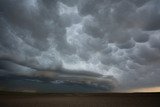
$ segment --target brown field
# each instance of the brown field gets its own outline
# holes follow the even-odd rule
[[[160,93],[102,93],[92,94],[94,93],[86,94],[82,94],[84,93],[78,94],[79,93],[73,94],[75,93],[69,94],[62,93],[64,94],[41,94],[21,93],[17,93],[5,92],[1,92],[0,95],[0,107],[160,107]]]

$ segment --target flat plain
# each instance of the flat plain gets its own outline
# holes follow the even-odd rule
[[[10,92],[0,92],[0,107],[160,107],[160,93],[30,93]]]

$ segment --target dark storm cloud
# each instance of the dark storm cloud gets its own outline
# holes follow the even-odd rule
[[[111,75],[120,83],[122,87],[127,87],[150,86],[151,84],[158,85],[160,81],[158,77],[160,54],[159,32],[160,28],[160,0],[1,0],[0,3],[0,73],[4,75],[11,74],[43,76],[46,78],[55,77],[64,80],[71,80],[73,75],[73,81],[80,81],[84,79],[85,82],[88,81],[88,77],[95,81],[104,76]],[[146,80],[149,83],[145,83]]]
[[[2,0],[0,4],[1,20],[1,38],[0,36],[1,50],[1,58],[5,58],[21,65],[24,65],[39,69],[43,68],[41,63],[39,66],[39,61],[34,57],[38,56],[42,56],[42,52],[46,51],[50,46],[48,39],[52,39],[52,41],[50,41],[56,44],[55,46],[56,50],[61,51],[61,53],[68,54],[74,53],[75,49],[70,45],[67,43],[65,35],[66,30],[64,25],[67,20],[66,20],[63,24],[59,15],[58,4],[56,0],[51,1],[49,0],[44,1],[28,0],[30,1],[22,0],[17,0],[13,1],[11,0],[5,1],[7,0]],[[53,63],[57,63],[57,61],[53,61]],[[43,56],[48,58],[48,56],[43,55]],[[49,67],[45,68],[43,69],[49,69],[47,68]]]
[[[63,93],[71,93],[79,92],[83,93],[88,92],[88,93],[95,92],[111,92],[113,88],[112,84],[111,84],[108,82],[106,87],[104,83],[100,84],[98,83],[100,82],[91,83],[87,83],[75,81],[71,81],[55,80],[48,79],[42,78],[38,78],[38,80],[35,78],[30,78],[22,76],[18,76],[14,77],[11,75],[7,77],[1,77],[0,80],[1,80],[0,82],[2,85],[3,83],[5,87],[1,86],[0,89],[0,90],[4,90],[14,91],[29,92],[33,92],[50,93],[54,93],[58,92]],[[12,80],[12,82],[8,82],[8,80]]]
[[[110,76],[102,77],[102,75],[86,71],[75,71],[78,73],[76,73],[72,71],[66,70],[67,72],[68,73],[56,70],[54,71],[47,71],[31,72],[33,73],[29,75],[23,74],[16,74],[18,75],[13,74],[9,74],[4,76],[2,75],[0,75],[0,83],[1,85],[0,90],[3,90],[5,86],[6,91],[7,90],[21,91],[30,90],[34,90],[37,92],[48,92],[46,93],[53,92],[95,92],[109,92],[113,91],[114,88],[117,87],[117,83],[116,79],[112,76]],[[51,88],[52,88],[52,90],[48,89]],[[90,73],[87,75],[85,74]],[[39,86],[40,84],[41,86],[41,87]]]
[[[81,83],[94,84],[94,83],[98,85],[102,85],[106,86],[110,84],[112,87],[116,87],[117,83],[116,85],[117,80],[112,76],[104,76],[100,74],[96,73],[92,73],[91,71],[72,71],[64,69],[62,70],[46,71],[45,72],[43,71],[36,72],[31,75],[31,76],[40,77],[49,78],[53,80],[56,79],[54,80],[68,81],[77,83],[79,82]]]
[[[58,0],[61,2],[67,5],[68,6],[72,6],[77,5],[77,4],[79,0]]]
[[[133,77],[128,76],[133,79],[130,80],[133,81],[136,77],[138,82],[139,78],[143,78],[140,83],[136,85],[141,86],[145,85],[145,79],[147,79],[147,75],[150,79],[150,83],[154,83],[156,79],[157,85],[160,80],[157,78],[151,78],[158,72],[153,69],[160,69],[156,67],[159,62],[159,45],[158,39],[159,41],[158,31],[156,32],[154,31],[160,29],[159,24],[159,16],[160,10],[158,6],[160,2],[157,0],[114,0],[87,0],[83,1],[83,0],[79,2],[78,8],[81,15],[86,17],[91,16],[90,18],[85,19],[83,27],[83,31],[95,39],[100,38],[102,44],[102,40],[107,40],[103,43],[112,44],[107,47],[100,47],[98,48],[107,54],[102,54],[100,59],[101,63],[107,66],[111,65],[111,66],[119,69],[119,75],[122,69],[122,78],[126,78],[129,79],[127,75],[132,75]],[[110,47],[114,47],[116,49],[114,46],[119,47],[118,51],[105,51],[110,49]],[[150,66],[155,73],[152,73],[146,69],[149,64],[151,64]],[[129,62],[133,62],[131,68],[128,68]],[[134,76],[128,72],[135,72]],[[141,77],[139,75],[141,71],[143,71]]]
[[[32,37],[29,39],[33,39],[35,42],[35,44],[31,43],[31,41],[28,41],[26,40],[28,35],[23,33],[23,31],[21,32],[15,32],[19,34],[16,35],[19,36],[30,45],[43,50],[43,49],[47,48],[46,40],[47,37],[49,32],[48,30],[49,30],[47,26],[44,23],[45,20],[42,19],[46,18],[49,19],[49,14],[48,16],[47,11],[48,13],[47,8],[45,8],[46,5],[44,1],[44,5],[39,4],[41,8],[44,8],[43,12],[47,12],[46,13],[45,15],[41,14],[42,11],[41,10],[39,12],[35,10],[31,10],[32,6],[27,6],[27,1],[25,4],[25,1],[21,0],[23,1],[1,1],[1,11],[3,14],[2,18],[5,18],[3,19],[11,25],[8,26],[10,26],[14,29],[16,27],[18,27],[17,30],[25,30],[32,33]],[[55,17],[56,15],[57,17],[56,13],[53,13]],[[18,16],[20,17],[17,17]],[[29,17],[30,16],[32,17]],[[7,28],[6,29],[7,31]],[[45,45],[42,45],[43,44]]]
[[[152,48],[158,49],[159,51],[160,47],[160,41],[159,43],[160,37],[159,32],[157,32],[150,38],[149,42]]]
[[[141,17],[140,21],[142,21],[142,26],[144,30],[156,30],[160,29],[160,13],[159,15],[160,7],[159,8],[160,1],[158,0],[152,0],[154,1],[150,1],[140,8],[138,10],[138,14],[140,14],[140,19]]]

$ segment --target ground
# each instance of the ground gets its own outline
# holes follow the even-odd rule
[[[92,93],[88,94],[80,93],[72,93],[64,94],[66,93],[60,94],[56,93],[48,94],[44,94],[38,93],[40,94],[28,93],[19,93],[5,92],[1,92],[0,95],[0,107],[160,107],[160,101],[159,103],[160,93],[98,93],[96,94]]]

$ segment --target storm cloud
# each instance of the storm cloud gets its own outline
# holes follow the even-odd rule
[[[72,81],[88,83],[88,79],[97,84],[112,84],[116,91],[117,90],[139,87],[156,86],[160,86],[160,73],[159,71],[160,61],[160,1],[159,0],[0,0],[0,76],[4,77],[7,75],[20,75],[37,78],[37,76],[64,81]],[[101,82],[106,80],[108,82]]]

